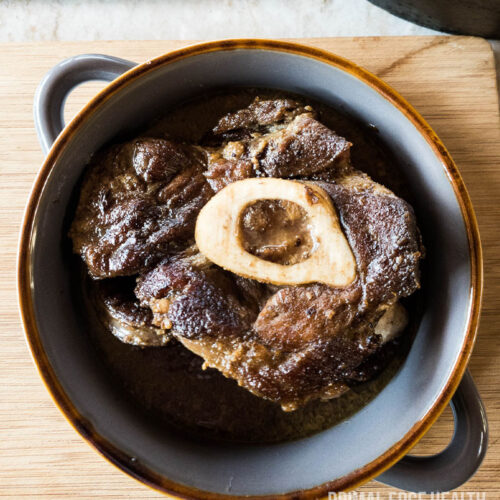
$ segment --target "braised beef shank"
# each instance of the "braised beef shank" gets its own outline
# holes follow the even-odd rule
[[[77,212],[70,232],[75,252],[80,253],[93,277],[137,276],[136,294],[139,311],[151,311],[150,325],[177,338],[185,347],[204,358],[206,365],[215,368],[258,396],[280,403],[284,409],[291,410],[313,399],[329,399],[345,392],[350,382],[359,379],[361,366],[366,372],[366,361],[380,352],[383,340],[375,331],[377,323],[386,310],[403,297],[409,296],[420,286],[419,265],[423,250],[413,210],[409,204],[353,167],[350,162],[350,143],[318,121],[312,109],[290,99],[257,100],[249,106],[222,117],[210,134],[204,147],[179,144],[163,138],[144,138],[110,148],[93,161],[84,180]],[[196,215],[212,195],[230,183],[250,177],[278,177],[315,182],[328,193],[338,213],[341,226],[355,256],[358,273],[355,282],[343,289],[319,284],[296,286],[273,286],[246,279],[223,270],[203,257],[192,244]],[[276,252],[254,246],[254,254],[278,262],[283,254],[290,255],[286,246],[296,244],[296,237]],[[263,220],[269,222],[268,208],[254,207],[248,219],[250,232]]]

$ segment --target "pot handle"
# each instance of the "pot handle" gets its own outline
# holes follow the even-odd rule
[[[379,476],[376,480],[388,485],[413,492],[431,493],[449,491],[465,483],[478,469],[486,453],[488,438],[488,424],[484,407],[472,377],[467,369],[450,403],[453,412],[455,425],[453,438],[447,448],[438,454],[431,456],[417,456],[407,455],[388,470]]]
[[[87,81],[96,80],[112,81],[123,73],[134,67],[136,63],[110,56],[98,54],[85,54],[72,57],[62,61],[51,69],[45,76],[37,88],[34,101],[34,116],[35,126],[42,150],[46,154],[65,125],[63,115],[65,100],[73,88]]]

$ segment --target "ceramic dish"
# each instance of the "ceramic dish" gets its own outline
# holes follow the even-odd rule
[[[81,435],[113,463],[132,476],[157,489],[181,497],[211,499],[228,497],[291,498],[318,498],[330,491],[351,489],[376,476],[380,481],[415,491],[449,490],[466,481],[478,467],[486,450],[487,426],[483,407],[466,368],[477,331],[482,293],[482,262],[480,242],[474,213],[461,177],[448,152],[427,123],[400,95],[372,74],[337,55],[297,44],[263,40],[227,40],[200,44],[174,51],[141,65],[107,56],[87,55],[74,57],[56,66],[41,83],[35,99],[35,121],[42,146],[47,155],[28,202],[20,242],[18,271],[20,308],[30,348],[41,375],[58,406]],[[72,301],[70,271],[66,262],[64,240],[65,214],[78,180],[90,156],[106,142],[137,127],[177,103],[214,88],[239,85],[282,89],[319,99],[377,127],[382,138],[388,140],[417,197],[416,211],[426,239],[427,252],[424,314],[413,345],[402,368],[380,394],[353,417],[332,428],[305,439],[274,445],[217,445],[185,439],[147,421],[117,393],[104,373],[86,336],[78,309]],[[453,402],[456,424],[454,439],[446,450],[435,457],[404,457],[440,414],[457,389]],[[113,80],[64,128],[61,116],[65,97],[75,85],[91,79]]]

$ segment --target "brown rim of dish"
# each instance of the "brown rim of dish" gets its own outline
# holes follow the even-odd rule
[[[483,278],[482,253],[477,222],[469,196],[459,172],[446,148],[429,125],[409,103],[393,89],[376,76],[351,62],[328,51],[290,42],[261,39],[236,39],[200,43],[175,50],[131,69],[109,84],[83,108],[64,130],[53,144],[36,178],[26,208],[19,243],[18,266],[18,292],[21,317],[31,353],[42,379],[55,402],[70,423],[82,436],[91,445],[113,464],[136,479],[157,490],[181,498],[215,500],[238,498],[266,500],[271,498],[284,500],[313,499],[327,496],[328,492],[352,490],[378,475],[402,458],[420,439],[443,411],[460,383],[470,357],[477,332],[481,305]],[[47,177],[64,148],[88,117],[109,98],[137,79],[161,67],[188,57],[216,51],[223,51],[236,49],[278,51],[312,58],[345,71],[370,86],[402,112],[413,124],[426,140],[442,163],[459,203],[466,228],[469,244],[471,271],[470,307],[466,326],[467,333],[458,358],[444,389],[424,417],[414,424],[406,434],[388,450],[373,461],[345,476],[309,489],[268,496],[241,497],[208,492],[174,482],[153,471],[126,454],[97,433],[90,422],[83,417],[74,406],[58,381],[42,345],[35,318],[31,290],[30,246],[35,212]]]

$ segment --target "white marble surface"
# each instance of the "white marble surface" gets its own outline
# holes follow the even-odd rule
[[[437,32],[406,22],[363,0],[35,0],[0,0],[0,41],[83,40],[128,39],[204,39],[235,37],[285,37],[395,35],[425,35]]]

